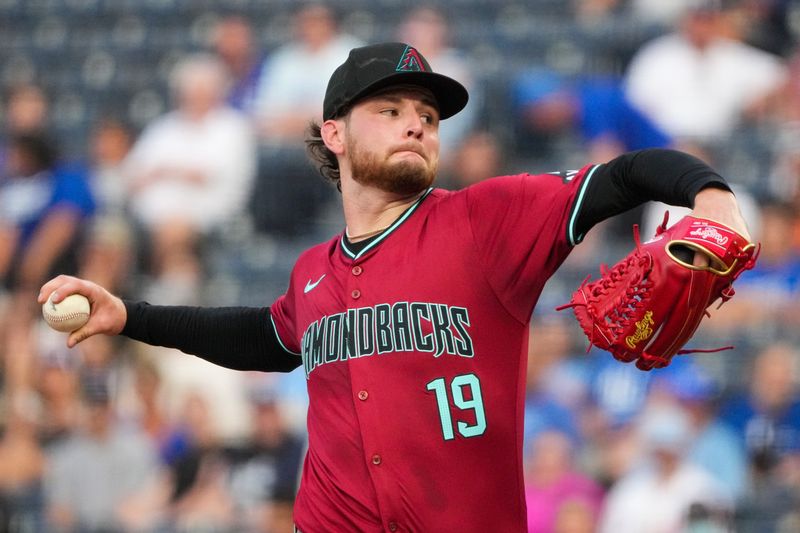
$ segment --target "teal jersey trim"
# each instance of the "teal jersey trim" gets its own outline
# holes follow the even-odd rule
[[[595,165],[587,174],[583,181],[577,198],[573,206],[567,229],[567,237],[570,243],[573,247],[581,242],[586,235],[575,235],[575,224],[589,183],[594,173],[599,167],[599,165]]]
[[[284,344],[277,330],[276,325],[272,316],[270,316],[270,320],[277,339],[280,345],[286,352],[300,357],[302,353],[298,353],[291,350]]]
[[[422,202],[433,190],[432,186],[413,204],[390,226],[374,240],[359,252],[355,253],[349,249],[346,244],[345,233],[343,233],[340,242],[341,249],[347,256],[354,260],[362,256],[368,251],[374,247],[383,240],[402,224],[406,220],[410,217],[410,216]]]

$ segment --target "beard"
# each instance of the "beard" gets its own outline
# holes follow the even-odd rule
[[[405,196],[415,194],[426,190],[434,181],[438,165],[436,161],[429,163],[425,160],[404,161],[391,162],[379,159],[377,154],[365,151],[352,139],[347,142],[350,155],[353,179],[360,184],[374,187],[386,192]]]

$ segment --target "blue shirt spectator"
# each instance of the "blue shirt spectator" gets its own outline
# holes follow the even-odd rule
[[[748,391],[730,398],[721,408],[720,417],[734,429],[751,455],[767,452],[779,458],[800,452],[800,394],[794,381],[795,369],[798,362],[798,354],[795,348],[789,344],[775,343],[766,347],[756,356]]]
[[[747,483],[747,459],[743,444],[733,429],[727,424],[719,419],[716,407],[720,392],[720,388],[709,372],[697,363],[695,359],[687,357],[676,357],[669,366],[661,370],[654,376],[653,385],[654,390],[663,391],[676,400],[689,416],[693,432],[693,438],[686,455],[689,461],[703,468],[724,486],[728,488],[735,498],[741,497],[745,491]]]
[[[8,175],[0,177],[0,261],[0,278],[8,289],[40,283],[56,270],[66,271],[66,266],[59,264],[67,259],[80,232],[81,222],[94,212],[95,204],[84,173],[75,168],[57,164],[55,148],[45,139],[37,135],[21,135],[12,139],[9,150]]]
[[[593,154],[594,161],[606,160],[622,152],[651,147],[665,147],[671,144],[671,138],[661,130],[628,101],[623,90],[620,79],[608,76],[602,77],[582,77],[571,81],[552,71],[540,70],[522,74],[513,83],[513,100],[521,134],[536,135],[545,137],[574,132]]]

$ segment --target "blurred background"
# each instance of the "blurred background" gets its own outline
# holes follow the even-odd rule
[[[341,0],[324,3],[283,0],[0,0],[0,532],[291,532],[291,510],[305,446],[306,393],[303,374],[273,375],[227,371],[185,355],[116,338],[93,338],[67,351],[64,336],[43,327],[35,297],[42,282],[58,272],[91,278],[119,295],[160,304],[268,305],[285,290],[292,265],[302,250],[339,232],[343,226],[337,191],[321,179],[305,157],[302,139],[308,120],[319,116],[327,78],[354,45],[397,39],[415,45],[437,70],[461,80],[472,94],[466,111],[443,123],[440,186],[454,190],[497,174],[560,171],[607,160],[625,151],[654,146],[685,149],[708,162],[732,183],[762,250],[758,266],[740,277],[735,298],[710,314],[689,348],[735,346],[734,350],[677,358],[669,368],[646,373],[590,349],[571,315],[553,311],[600,262],[612,264],[632,248],[632,223],[652,235],[667,206],[645,205],[593,229],[546,288],[532,320],[526,403],[524,461],[530,532],[800,531],[800,303],[800,3],[796,0],[435,0]]]

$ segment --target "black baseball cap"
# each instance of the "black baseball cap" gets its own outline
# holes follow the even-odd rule
[[[468,92],[462,84],[449,77],[433,72],[428,62],[417,49],[407,44],[398,42],[392,42],[365,46],[352,49],[346,61],[336,69],[329,80],[323,106],[323,119],[328,120],[341,116],[357,101],[381,89],[396,85],[413,85],[425,88],[432,92],[438,105],[441,119],[449,118],[463,109],[468,102]]]

